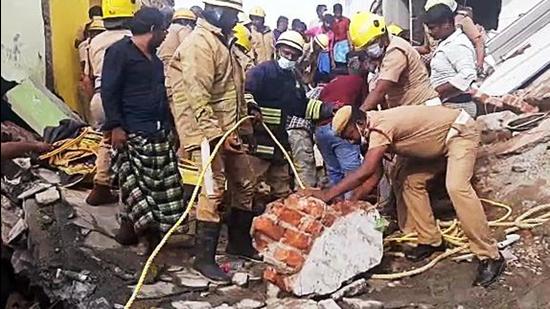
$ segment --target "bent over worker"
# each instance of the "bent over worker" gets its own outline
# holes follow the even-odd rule
[[[104,125],[105,117],[100,92],[101,94],[104,55],[107,49],[113,44],[127,36],[133,35],[127,28],[128,22],[133,16],[136,6],[133,0],[110,1],[104,0],[102,6],[105,12],[103,20],[106,30],[92,39],[89,47],[91,71],[94,78],[94,92],[90,104],[90,113],[92,120],[92,127],[99,129]],[[95,206],[105,204],[114,203],[118,201],[118,197],[111,192],[111,176],[110,169],[111,165],[110,150],[110,141],[107,134],[105,134],[100,144],[98,151],[96,162],[96,173],[94,176],[94,186],[86,200],[87,203]]]
[[[246,116],[247,111],[243,96],[243,71],[229,47],[229,42],[238,19],[237,15],[242,9],[242,2],[238,0],[204,0],[205,8],[194,31],[186,38],[178,48],[170,66],[182,73],[173,85],[174,115],[181,145],[191,156],[192,160],[205,168],[210,153],[223,135],[241,118]],[[230,282],[230,277],[215,263],[215,256],[222,223],[220,210],[224,204],[224,194],[227,179],[231,188],[238,190],[241,201],[231,211],[229,226],[229,239],[226,251],[231,254],[252,259],[260,259],[251,244],[250,227],[253,217],[251,210],[253,189],[248,180],[249,166],[237,133],[225,140],[223,147],[215,156],[203,184],[197,207],[197,222],[195,238],[196,249],[193,268],[208,279],[218,282]],[[242,129],[238,134],[249,135],[253,132]]]
[[[345,192],[357,187],[376,173],[385,153],[396,153],[414,162],[405,167],[400,179],[403,183],[401,196],[413,219],[418,236],[418,246],[405,254],[412,261],[419,261],[428,257],[435,252],[445,250],[445,245],[435,220],[426,188],[427,182],[445,167],[444,161],[447,157],[446,187],[463,230],[469,241],[471,251],[479,258],[480,262],[474,285],[487,286],[494,282],[505,269],[505,261],[498,251],[495,239],[491,236],[487,220],[481,203],[471,183],[480,134],[474,121],[466,112],[445,107],[405,106],[378,112],[374,111],[365,113],[346,105],[338,111],[333,120],[333,128],[336,134],[355,143],[368,143],[368,149],[361,167],[347,176],[337,185],[327,190],[319,191],[310,191],[312,195],[327,202]],[[373,181],[371,189],[377,185]]]

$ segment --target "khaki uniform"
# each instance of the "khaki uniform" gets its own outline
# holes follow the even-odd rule
[[[237,46],[233,45],[232,48],[232,53],[235,55],[236,59],[245,73],[249,70],[256,65],[256,64],[255,60],[251,51],[247,53]]]
[[[267,26],[263,32],[257,31],[253,25],[250,31],[251,31],[251,35],[252,49],[255,55],[257,64],[267,61],[272,60],[274,57],[275,50],[274,45],[274,38],[273,33]]]
[[[92,120],[92,127],[99,130],[104,123],[105,119],[100,93],[101,83],[101,75],[105,52],[111,45],[120,40],[126,36],[131,36],[130,30],[107,30],[98,35],[91,40],[89,48],[90,62],[90,67],[94,80],[94,84],[95,92],[90,103],[90,113]],[[110,142],[105,136],[99,146],[96,162],[96,173],[94,177],[94,183],[107,186],[110,185],[111,180],[110,173],[111,160],[110,157]]]
[[[192,32],[192,28],[182,25],[176,23],[172,23],[168,29],[168,32],[165,39],[158,49],[158,55],[164,65],[164,72],[166,79],[165,83],[168,97],[169,103],[171,102],[172,96],[170,84],[168,75],[168,71],[169,63],[175,52],[178,47],[184,39],[186,37]]]
[[[389,108],[405,105],[417,105],[424,104],[425,102],[438,97],[438,94],[430,83],[427,70],[418,53],[408,42],[401,38],[396,36],[390,36],[390,43],[382,60],[378,77],[379,80],[387,80],[396,83],[388,90],[386,101]]]
[[[219,138],[235,124],[239,118],[246,116],[247,110],[244,100],[243,87],[244,78],[242,69],[234,56],[223,42],[224,38],[220,29],[212,25],[203,19],[199,18],[195,29],[182,43],[177,49],[169,65],[170,80],[173,92],[173,108],[177,131],[180,138],[181,147],[190,152],[193,160],[198,163],[202,162],[200,151],[200,146],[203,140],[213,141]],[[246,155],[234,155],[226,154],[220,151],[216,156],[212,164],[213,181],[214,185],[213,192],[208,193],[206,188],[203,184],[197,208],[197,219],[201,221],[217,222],[221,220],[219,213],[222,204],[226,181],[246,192],[239,207],[247,210],[251,209],[253,187],[248,179],[250,166],[246,161]]]
[[[389,151],[397,154],[409,161],[399,172],[396,179],[401,190],[401,196],[414,223],[418,238],[418,243],[438,246],[442,239],[434,218],[426,186],[427,182],[444,169],[444,158],[447,157],[446,187],[462,227],[470,242],[470,248],[479,258],[499,258],[496,242],[490,235],[488,224],[482,205],[471,184],[480,135],[475,123],[465,112],[440,106],[406,106],[378,112],[368,112],[369,126],[380,131],[370,130],[369,149],[388,145]]]

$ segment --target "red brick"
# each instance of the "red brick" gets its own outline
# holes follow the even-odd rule
[[[318,203],[313,201],[309,201],[306,208],[304,209],[303,210],[303,211],[316,218],[321,218],[325,210],[324,211],[324,206]]]
[[[289,228],[285,232],[284,236],[281,241],[286,244],[301,250],[309,250],[311,246],[312,242],[311,237],[307,234],[301,232],[297,230],[294,230]]]
[[[264,235],[260,233],[254,233],[254,245],[255,249],[259,251],[263,251],[268,245],[274,241]]]
[[[303,216],[303,214],[296,210],[286,207],[279,209],[276,213],[277,217],[281,220],[290,224],[294,226],[298,226]]]
[[[281,239],[284,234],[284,228],[280,227],[274,222],[270,219],[265,217],[257,217],[253,223],[255,233],[259,232],[267,236],[272,239],[277,240]]]
[[[275,249],[274,256],[275,258],[280,261],[297,270],[302,266],[305,261],[304,257],[301,254],[301,253],[296,250],[283,248],[280,247]]]
[[[303,232],[311,234],[314,238],[320,235],[324,229],[324,227],[320,221],[308,218],[307,220],[306,220],[301,224],[300,228]]]
[[[324,226],[328,227],[332,226],[332,225],[336,219],[336,215],[335,217],[334,215],[329,213],[325,213],[321,221]]]

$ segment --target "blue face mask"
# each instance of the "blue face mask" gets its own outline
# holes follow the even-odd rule
[[[296,65],[296,61],[292,61],[287,59],[287,58],[281,56],[278,60],[278,65],[284,70],[290,70],[294,69]]]
[[[378,59],[383,56],[384,52],[384,48],[380,46],[379,42],[375,42],[366,48],[366,50],[367,56],[373,59]]]

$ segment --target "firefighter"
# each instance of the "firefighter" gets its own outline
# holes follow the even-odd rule
[[[256,63],[252,53],[251,33],[242,23],[238,23],[234,28],[234,38],[232,42],[232,45],[234,49],[234,53],[237,59],[241,66],[244,70],[245,73],[250,69],[256,65]]]
[[[265,25],[265,18],[266,14],[263,8],[258,6],[251,9],[249,16],[251,23],[248,25],[251,32],[252,38],[252,43],[253,49],[255,56],[256,63],[263,63],[261,62],[272,60],[274,56],[274,37],[273,33],[269,27]]]
[[[168,32],[165,39],[158,49],[158,54],[165,66],[165,75],[166,73],[168,64],[178,46],[180,45],[184,38],[188,36],[194,28],[196,23],[197,18],[191,10],[185,9],[179,9],[174,14],[172,18],[172,22],[168,29]],[[168,95],[170,98],[170,94],[168,91]]]
[[[202,16],[198,18],[196,28],[181,44],[170,62],[169,71],[180,72],[177,79],[172,79],[173,95],[173,111],[181,146],[199,166],[204,165],[221,136],[247,114],[243,96],[243,71],[230,48],[230,41],[233,36],[233,30],[238,20],[237,15],[242,9],[242,2],[238,0],[204,0],[205,6]],[[231,278],[215,263],[215,256],[222,223],[220,211],[223,205],[226,181],[239,192],[241,200],[231,212],[229,221],[227,253],[251,259],[259,259],[257,252],[253,249],[249,232],[253,216],[251,211],[253,188],[248,180],[249,168],[244,150],[237,134],[233,134],[226,140],[207,171],[198,203],[195,242],[196,249],[193,268],[211,281],[228,283]],[[248,133],[246,128],[238,131],[242,135],[252,135],[251,127],[248,123]]]
[[[247,73],[245,87],[245,97],[250,109],[256,109],[260,110],[264,121],[286,149],[290,149],[289,137],[286,129],[288,120],[295,116],[301,119],[316,120],[332,116],[332,104],[323,104],[320,100],[307,100],[305,86],[300,81],[295,71],[296,62],[302,55],[305,43],[303,37],[297,31],[287,31],[282,33],[275,45],[279,60],[272,60],[259,64]],[[275,199],[287,196],[290,191],[290,176],[288,172],[288,164],[280,150],[263,127],[256,127],[254,134],[257,145],[256,150],[250,158],[250,162],[254,173],[253,186],[257,185],[262,181],[266,181],[271,188],[271,197]],[[305,148],[307,143],[303,142]]]
[[[105,118],[100,93],[101,88],[102,70],[105,51],[113,44],[127,36],[131,36],[131,32],[128,29],[128,24],[132,17],[136,9],[135,1],[129,0],[103,0],[102,7],[104,11],[103,22],[106,30],[91,40],[89,49],[91,70],[94,80],[94,94],[90,103],[90,113],[92,120],[92,127],[99,129],[103,126]],[[96,173],[94,177],[94,186],[86,200],[87,203],[94,206],[118,202],[118,197],[111,192],[111,179],[109,170],[111,165],[109,132],[105,132],[97,154],[96,167]]]

